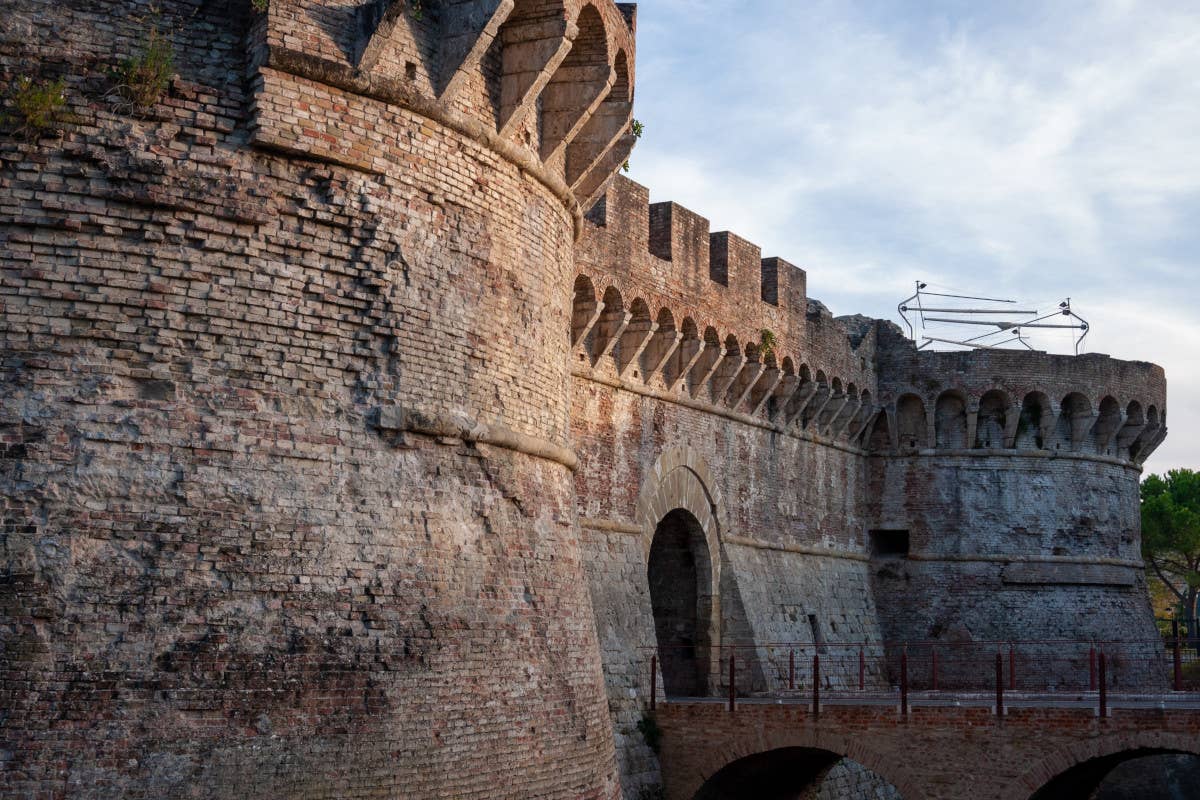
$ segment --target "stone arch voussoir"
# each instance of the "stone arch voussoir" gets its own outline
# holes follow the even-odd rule
[[[714,598],[719,597],[721,563],[720,554],[720,537],[727,521],[723,503],[719,492],[714,489],[711,470],[699,453],[686,444],[665,449],[645,476],[637,507],[637,522],[642,531],[643,551],[648,559],[656,528],[660,521],[673,509],[687,510],[697,519],[703,531],[711,565],[711,584],[709,590]]]

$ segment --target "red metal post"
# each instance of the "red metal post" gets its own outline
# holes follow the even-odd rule
[[[1014,646],[1010,643],[1009,652],[1009,689],[1015,692],[1016,688],[1015,655]]]
[[[902,650],[901,657],[901,712],[902,716],[907,716],[908,712],[908,675],[907,652],[906,647]]]
[[[938,660],[936,646],[931,646],[931,688],[934,692],[938,690]]]
[[[728,708],[731,712],[735,710],[736,700],[736,667],[735,662],[736,652],[731,652],[729,663],[729,691]]]
[[[795,655],[794,650],[789,650],[789,690],[795,690]]]
[[[1182,691],[1182,654],[1181,652],[1182,644],[1177,624],[1174,631],[1173,654],[1174,691]]]
[[[860,691],[865,690],[865,673],[866,669],[865,656],[862,646],[859,650],[859,687]]]
[[[1003,663],[1001,654],[998,650],[995,656],[995,681],[996,703],[996,711],[997,717],[1002,719],[1004,711],[1004,693],[1003,670]]]
[[[1106,655],[1102,650],[1099,655],[1099,715],[1102,719],[1108,717],[1107,700],[1106,673]]]
[[[814,653],[813,662],[813,711],[814,717],[819,717],[820,711],[820,668],[819,655]]]
[[[1096,651],[1093,645],[1089,651],[1089,690],[1094,692],[1097,688],[1097,670]]]
[[[651,711],[656,710],[656,672],[657,666],[656,655],[652,655],[650,661],[650,698],[649,707]]]

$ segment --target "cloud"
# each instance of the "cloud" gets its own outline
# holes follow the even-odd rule
[[[638,114],[648,130],[632,161],[634,178],[649,185],[656,200],[673,199],[711,218],[714,230],[729,229],[808,269],[810,291],[839,313],[862,312],[890,318],[914,279],[1040,301],[1069,296],[1094,325],[1090,347],[1121,357],[1157,361],[1168,370],[1170,437],[1150,464],[1153,469],[1200,462],[1200,303],[1200,101],[1200,10],[1187,3],[1088,2],[985,4],[940,0],[924,4],[709,0],[698,2],[669,1],[640,7]]]

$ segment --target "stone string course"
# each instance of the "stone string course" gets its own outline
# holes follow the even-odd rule
[[[1093,356],[917,353],[888,322],[833,315],[806,294],[805,272],[673,203],[649,204],[647,189],[615,175],[632,147],[636,9],[606,0],[425,0],[419,13],[406,1],[272,0],[264,13],[241,0],[10,0],[0,5],[0,85],[63,77],[71,119],[43,136],[0,135],[0,797],[102,798],[642,798],[667,776],[640,731],[657,633],[647,568],[660,521],[681,508],[696,521],[698,663],[709,691],[720,692],[719,646],[741,644],[751,656],[745,691],[772,691],[785,680],[773,642],[869,641],[871,686],[891,679],[876,644],[888,638],[1143,637],[1153,633],[1139,563],[1137,476],[1166,431],[1165,378],[1157,366]],[[159,103],[137,114],[114,99],[112,69],[144,49],[151,29],[168,37],[176,71]],[[847,761],[813,790],[824,799],[894,791]],[[871,531],[907,530],[910,558],[881,563]],[[844,665],[824,675],[831,689],[858,679]]]

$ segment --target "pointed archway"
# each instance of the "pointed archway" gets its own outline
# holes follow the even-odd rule
[[[664,690],[668,696],[705,696],[717,689],[722,622],[720,529],[725,515],[719,493],[712,489],[711,472],[699,454],[684,444],[665,450],[656,461],[639,496],[637,518],[642,529],[655,636],[660,659]]]

